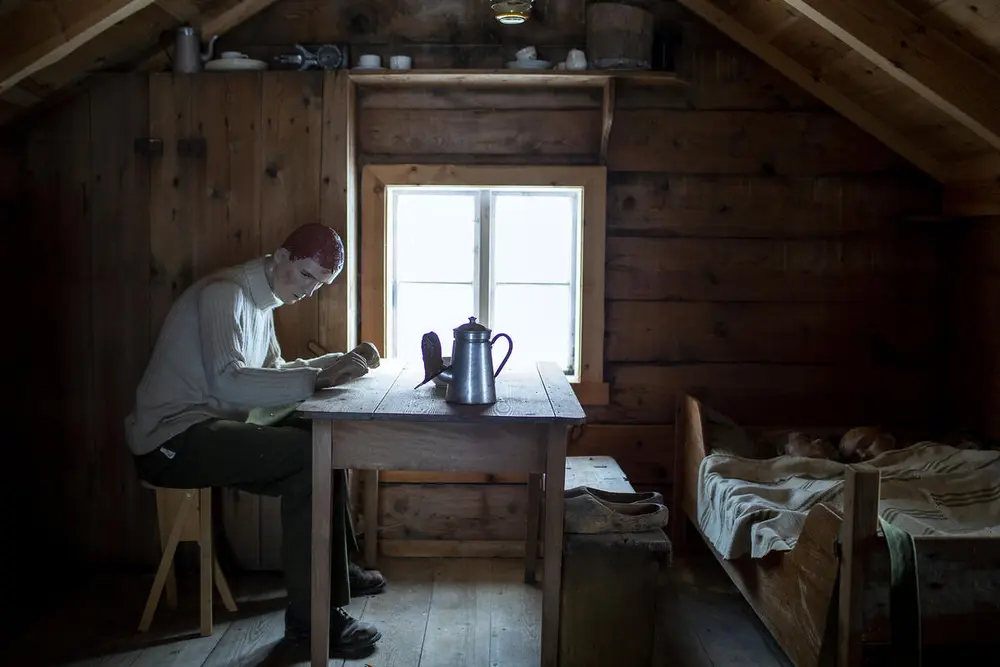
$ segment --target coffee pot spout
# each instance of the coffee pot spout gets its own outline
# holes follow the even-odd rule
[[[217,34],[212,36],[204,50],[201,54],[201,58],[202,62],[206,62],[212,59],[214,54],[215,45],[220,36]]]

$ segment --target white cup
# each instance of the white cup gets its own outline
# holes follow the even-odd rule
[[[588,65],[585,53],[581,50],[575,49],[571,49],[568,54],[566,61],[566,67],[570,70],[586,70]]]
[[[358,63],[358,67],[372,68],[381,67],[381,57],[376,54],[365,54],[360,56]]]
[[[515,53],[517,61],[536,60],[537,58],[537,52],[535,46],[526,46]]]
[[[412,57],[405,55],[395,55],[390,57],[390,68],[393,70],[409,70],[412,66]]]

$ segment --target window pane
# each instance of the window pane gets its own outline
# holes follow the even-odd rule
[[[401,194],[397,197],[395,214],[396,234],[394,250],[396,257],[396,280],[414,281],[471,282],[473,278],[476,236],[476,196],[469,194]]]
[[[474,314],[473,285],[433,284],[404,284],[398,284],[397,295],[396,318],[397,346],[394,356],[417,360],[422,358],[420,345],[423,334],[432,331],[436,332],[442,342],[442,354],[449,357],[451,353],[454,328],[468,321]]]
[[[495,199],[494,219],[494,242],[495,280],[499,282],[570,283],[575,250],[573,228],[576,197],[534,194],[528,196],[505,194],[498,194]]]
[[[545,286],[497,285],[495,289],[494,309],[492,318],[494,334],[502,332],[512,336],[514,352],[511,356],[511,364],[517,357],[520,362],[553,361],[568,371],[571,361],[571,330],[571,289],[567,286]]]

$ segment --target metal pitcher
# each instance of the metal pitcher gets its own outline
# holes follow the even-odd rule
[[[173,71],[177,73],[193,73],[202,70],[202,63],[212,59],[215,43],[220,35],[213,35],[205,51],[201,51],[201,40],[199,34],[193,27],[186,25],[178,28],[175,37],[175,44],[173,60]]]
[[[448,366],[440,366],[438,372],[428,373],[425,382],[433,377],[446,385],[445,401],[453,403],[475,405],[488,405],[496,402],[495,380],[508,360],[512,352],[512,341],[509,335],[500,332],[491,338],[492,331],[476,321],[476,317],[470,317],[468,322],[452,330],[454,337],[452,363]],[[500,364],[494,372],[492,346],[500,337],[508,341],[508,351]],[[425,335],[424,350],[435,349],[440,356],[440,344],[434,331]],[[425,351],[425,369],[442,362],[428,359]],[[428,337],[432,337],[434,345],[427,347]]]

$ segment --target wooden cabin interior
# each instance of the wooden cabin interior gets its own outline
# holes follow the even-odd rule
[[[181,542],[176,555],[178,605],[160,603],[148,632],[137,630],[168,536],[155,492],[139,481],[123,427],[169,307],[191,284],[214,271],[270,253],[299,225],[319,221],[339,231],[348,252],[344,272],[314,297],[275,310],[275,327],[285,359],[307,358],[372,340],[388,359],[420,341],[397,341],[398,293],[385,263],[387,192],[395,186],[581,186],[573,324],[523,294],[517,308],[572,331],[575,369],[569,383],[587,421],[566,431],[566,484],[606,484],[605,490],[661,493],[670,515],[656,554],[602,556],[565,535],[554,626],[542,628],[543,588],[522,581],[521,561],[538,543],[536,475],[517,470],[352,470],[351,493],[360,536],[391,583],[383,595],[351,600],[350,613],[379,625],[384,637],[371,657],[329,663],[378,667],[577,667],[621,663],[702,667],[902,664],[898,640],[862,644],[843,591],[822,604],[833,626],[820,654],[803,657],[789,633],[772,625],[722,562],[682,500],[692,437],[688,395],[747,428],[879,425],[924,441],[969,432],[986,452],[1000,447],[1000,0],[544,0],[495,4],[480,0],[0,0],[0,216],[5,226],[5,284],[19,297],[8,345],[11,398],[3,470],[6,565],[2,571],[1,664],[160,667],[316,664],[315,656],[284,654],[281,500],[224,487],[213,489],[210,516],[215,550],[239,610],[214,597],[214,627],[205,634],[198,542]],[[447,268],[463,251],[424,209],[432,248],[415,263]],[[213,57],[182,73],[175,38],[189,25]],[[471,313],[441,304],[435,295],[441,341]],[[976,541],[977,566],[1000,573],[1000,548]],[[965,620],[1000,619],[1000,586]],[[291,56],[326,45],[338,56],[301,69]],[[547,237],[529,225],[516,240],[528,259]],[[264,68],[212,70],[227,51]],[[510,67],[530,45],[549,68]],[[530,12],[524,23],[500,23],[498,7]],[[834,559],[841,588],[862,569]],[[358,69],[362,56],[378,56],[381,70]],[[512,332],[514,361],[527,337]],[[600,66],[617,52],[627,64]],[[927,619],[923,637],[941,635]],[[944,654],[973,649],[962,640]],[[389,67],[408,55],[410,69]]]

